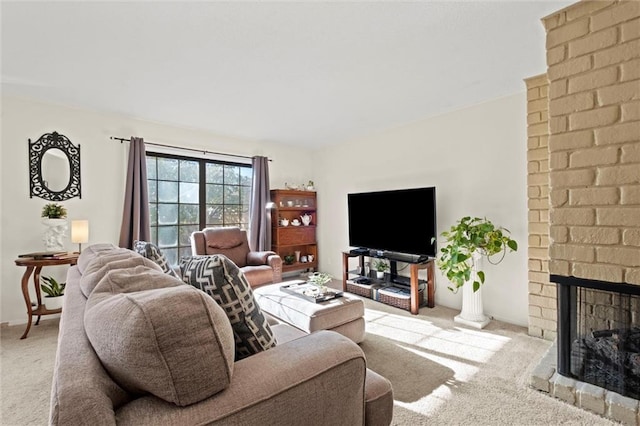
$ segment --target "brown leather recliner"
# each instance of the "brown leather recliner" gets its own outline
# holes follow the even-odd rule
[[[192,255],[205,255],[222,254],[232,260],[243,272],[248,281],[253,288],[272,283],[282,282],[282,259],[274,251],[251,251],[248,242],[246,231],[236,227],[212,227],[191,233]]]

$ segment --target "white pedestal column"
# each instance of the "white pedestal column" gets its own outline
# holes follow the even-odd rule
[[[465,283],[462,288],[463,297],[462,304],[462,309],[460,314],[454,317],[454,322],[480,329],[484,328],[491,320],[483,313],[482,286],[475,293],[473,290],[473,281],[477,279],[477,270],[481,269],[482,256],[474,254],[474,266],[472,271],[471,280]]]

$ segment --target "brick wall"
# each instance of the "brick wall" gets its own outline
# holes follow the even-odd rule
[[[527,91],[527,159],[528,227],[529,334],[551,340],[556,337],[556,290],[555,285],[549,282],[549,197],[549,159],[548,142],[549,138],[548,121],[548,92],[549,86],[547,75],[543,74],[525,80]]]
[[[550,226],[549,269],[551,273],[614,282],[640,283],[640,1],[582,1],[542,19],[548,35],[546,40],[549,88],[549,138]]]

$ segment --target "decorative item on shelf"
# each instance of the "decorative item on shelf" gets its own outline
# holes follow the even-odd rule
[[[284,218],[280,220],[280,225],[286,227],[289,225],[289,220],[286,218]]]
[[[384,277],[384,273],[390,269],[389,265],[385,260],[381,259],[375,259],[373,262],[373,267],[376,271],[376,275],[378,279],[383,279]]]
[[[61,204],[55,203],[50,203],[43,206],[41,217],[43,218],[42,222],[47,228],[43,237],[44,244],[47,251],[59,251],[64,248],[63,239],[66,235],[67,227],[67,222],[66,218],[67,214],[67,210]]]
[[[298,219],[293,219],[291,222],[292,225],[295,226],[300,226],[301,223],[300,222]]]
[[[89,225],[88,220],[72,220],[71,225],[71,242],[79,244],[78,253],[81,253],[81,243],[88,243],[89,233]]]
[[[290,255],[285,255],[283,259],[286,265],[291,265],[293,264],[295,260],[295,256],[292,254],[288,254]]]
[[[302,263],[306,263],[308,262],[307,257],[308,256],[304,255],[300,257],[300,262]]]
[[[466,216],[461,219],[447,231],[441,234],[445,239],[446,245],[440,249],[441,254],[436,263],[439,268],[454,286],[448,288],[455,293],[461,286],[463,290],[462,312],[453,321],[478,328],[482,328],[488,324],[489,318],[484,315],[481,292],[481,286],[485,280],[485,274],[482,268],[482,261],[485,257],[491,264],[499,264],[505,257],[507,250],[517,251],[517,242],[510,238],[510,233],[506,228],[496,227],[489,219]],[[502,254],[497,261],[492,261],[491,256]]]
[[[302,221],[303,225],[308,226],[310,225],[312,218],[313,217],[309,214],[306,213],[300,216],[300,217]]]
[[[314,255],[310,254],[308,255],[307,256],[308,262],[313,262],[314,258]]]
[[[323,294],[327,292],[327,285],[332,279],[331,275],[324,273],[320,273],[316,272],[308,276],[308,282],[318,287],[320,293]]]
[[[51,310],[60,309],[62,306],[66,283],[60,283],[54,278],[49,276],[40,278],[45,282],[41,286],[42,291],[46,294],[45,299],[45,305],[46,309]]]
[[[295,260],[296,262],[300,262],[301,252],[297,250],[298,251],[294,251],[295,256]]]
[[[313,191],[315,190],[314,183],[312,180],[309,180],[306,186],[306,190],[309,191]]]

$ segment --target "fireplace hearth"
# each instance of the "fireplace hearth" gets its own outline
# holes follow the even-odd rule
[[[551,275],[551,281],[558,284],[558,356],[557,363],[558,371],[561,375],[592,384],[634,399],[640,399],[640,286],[618,283],[614,283],[570,277]]]

